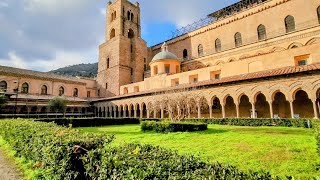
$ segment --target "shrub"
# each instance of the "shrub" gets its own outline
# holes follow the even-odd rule
[[[141,130],[144,131],[153,131],[153,130],[157,132],[185,132],[200,131],[207,130],[207,124],[203,123],[187,123],[185,122],[181,123],[176,123],[164,121],[163,122],[149,121],[144,121],[142,122],[141,123]]]
[[[35,121],[48,122],[53,122],[57,124],[57,125],[68,126],[69,126],[71,123],[72,127],[92,127],[110,125],[115,125],[134,124],[140,124],[140,123],[139,119],[135,118],[54,118],[50,119],[40,119]]]
[[[212,164],[205,163],[198,158],[193,156],[181,156],[175,151],[171,151],[158,147],[147,145],[128,144],[120,147],[109,147],[103,150],[90,151],[84,159],[86,171],[91,178],[96,179],[258,179],[262,180],[273,179],[269,173],[261,172],[253,172],[245,173],[232,166],[225,166],[218,163]],[[99,162],[91,161],[96,159],[102,159]]]
[[[46,179],[82,179],[86,178],[84,166],[86,166],[82,160],[82,157],[86,155],[90,151],[103,148],[105,143],[110,143],[114,136],[97,135],[89,133],[84,133],[74,130],[58,126],[52,123],[35,122],[28,120],[2,120],[0,123],[0,136],[16,151],[18,156],[23,157],[33,163],[33,168],[39,169],[43,173],[37,178]]]
[[[224,118],[220,119],[188,119],[184,121],[189,122],[198,122],[210,124],[228,125],[241,126],[275,126],[294,127],[303,127],[308,128],[308,119],[270,119],[264,118],[266,119],[260,118],[254,118],[256,119],[248,118]],[[310,124],[312,128],[312,124],[310,120]]]

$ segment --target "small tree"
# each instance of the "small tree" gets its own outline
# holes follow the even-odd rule
[[[48,108],[56,113],[63,113],[64,118],[65,117],[65,113],[67,108],[67,102],[69,102],[65,99],[58,97],[56,97],[51,100],[50,100],[48,104]]]
[[[0,107],[2,107],[6,105],[8,101],[8,98],[4,95],[0,95]]]

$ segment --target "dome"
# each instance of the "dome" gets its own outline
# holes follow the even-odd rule
[[[178,60],[179,60],[177,56],[174,54],[168,51],[168,47],[166,43],[166,41],[162,46],[162,52],[159,53],[154,56],[151,62],[154,62],[160,60],[168,59],[173,60],[171,59]]]

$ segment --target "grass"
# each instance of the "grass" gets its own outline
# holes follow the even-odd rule
[[[118,145],[124,143],[138,143],[158,145],[170,149],[176,150],[181,154],[195,154],[201,156],[199,157],[210,162],[219,162],[236,166],[240,169],[246,171],[250,170],[259,171],[261,170],[268,171],[273,175],[284,177],[290,175],[303,179],[319,176],[320,171],[317,171],[317,164],[320,164],[320,158],[317,152],[317,148],[314,130],[310,129],[279,127],[243,127],[231,126],[209,125],[207,131],[190,133],[177,133],[161,134],[153,132],[141,132],[139,125],[125,125],[123,126],[111,126],[101,127],[79,128],[82,131],[98,133],[114,134],[116,139],[113,145]]]

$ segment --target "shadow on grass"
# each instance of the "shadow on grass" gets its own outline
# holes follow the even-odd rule
[[[229,131],[230,130],[221,129],[217,129],[209,128],[208,130],[204,131],[198,131],[198,133],[205,134],[216,134],[225,133]]]

